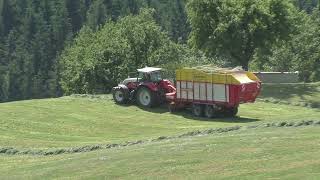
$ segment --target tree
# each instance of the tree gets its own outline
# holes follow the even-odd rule
[[[84,6],[89,5],[89,2],[85,0],[65,0],[63,1],[59,1],[63,4],[65,4],[65,6],[61,8],[67,8],[67,9],[70,19],[72,26],[71,25],[73,32],[76,32],[80,30],[84,21],[85,21],[86,11],[87,8]],[[59,3],[59,2],[56,2],[57,3]],[[59,19],[62,20],[64,19]]]
[[[90,28],[86,27],[82,29],[72,45],[65,50],[60,61],[61,77],[61,84],[63,89],[66,94],[77,93],[103,93],[107,92],[120,81],[127,77],[130,72],[135,72],[137,68],[145,66],[165,66],[169,64],[178,64],[186,53],[186,49],[170,40],[166,33],[162,32],[160,27],[154,21],[151,10],[142,10],[140,14],[136,16],[127,16],[118,20],[117,22],[109,21],[99,30],[94,33]]]
[[[187,16],[185,8],[186,1],[184,0],[161,1],[157,0],[149,0],[145,3],[147,4],[149,8],[152,8],[156,10],[155,17],[157,23],[169,34],[170,38],[177,42],[181,42],[185,43],[187,39],[189,31],[190,30],[189,25],[187,22]]]
[[[281,70],[299,71],[300,77],[304,82],[316,81],[320,81],[320,30],[320,10],[315,9],[311,16],[308,15],[303,12],[298,13],[302,20],[298,24],[298,30],[295,34],[291,35],[291,40],[273,48],[273,54],[269,57],[269,61],[268,65],[271,70]]]
[[[106,22],[107,18],[107,11],[105,6],[103,2],[103,0],[96,0],[98,1],[94,1],[92,5],[91,5],[89,10],[88,10],[86,26],[87,24],[90,28],[95,29],[101,25],[102,25]]]
[[[190,28],[187,22],[187,16],[185,8],[185,0],[162,1],[156,0],[95,0],[91,5],[88,11],[86,24],[90,27],[95,30],[100,26],[105,24],[107,20],[117,21],[119,17],[123,17],[129,15],[136,15],[143,8],[152,8],[156,10],[154,15],[157,23],[166,31],[167,31],[170,37],[177,42],[186,42]]]
[[[314,8],[316,8],[319,3],[318,1],[320,0],[293,0],[293,2],[300,10],[304,10],[308,13],[311,14]]]
[[[214,0],[210,1],[206,0],[190,0],[187,6],[188,10],[188,14],[192,29],[191,36],[189,42],[195,48],[203,50],[208,56],[216,56],[216,55],[228,58],[236,64],[243,66],[244,69],[248,69],[248,65],[257,49],[270,47],[276,40],[287,38],[293,29],[291,14],[294,10],[293,6],[288,1],[278,0],[261,0],[257,1],[245,0],[232,0],[228,1],[220,0]]]
[[[0,102],[6,101],[8,100],[9,90],[9,78],[8,65],[8,61],[6,57],[6,48],[4,43],[3,40],[2,41],[0,37]]]
[[[14,26],[15,20],[15,16],[14,11],[12,5],[9,0],[1,0],[0,3],[0,36],[2,37],[8,34],[10,31]]]
[[[0,0],[0,93],[0,101],[50,97],[56,96],[58,92],[58,79],[57,62],[59,55],[64,48],[65,44],[71,40],[73,35],[72,29],[76,32],[80,29],[85,19],[86,11],[91,4],[89,0],[82,0],[75,2],[67,0],[60,1],[40,0]]]
[[[63,2],[57,1],[58,2],[54,1],[51,2],[50,11],[50,18],[48,24],[50,24],[51,28],[51,32],[50,34],[52,42],[52,50],[54,53],[63,51],[64,46],[66,41],[70,41],[72,37],[73,33],[72,34],[72,29],[78,27],[73,27],[68,17],[69,15],[66,7],[66,3],[62,1]]]

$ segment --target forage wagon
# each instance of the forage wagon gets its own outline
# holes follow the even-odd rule
[[[125,80],[116,87],[113,88],[113,97],[116,103],[121,104],[132,102],[137,102],[137,104],[143,107],[154,107],[164,102],[168,103],[170,112],[178,109],[190,107],[195,116],[204,116],[211,118],[222,115],[231,117],[237,114],[239,105],[245,103],[254,103],[261,90],[261,82],[253,73],[245,71],[239,68],[232,69],[228,68],[218,68],[210,65],[206,66],[201,66],[190,68],[184,68],[176,70],[175,84],[161,77],[161,68],[146,67],[142,69],[138,69],[138,77],[134,78],[129,78]]]

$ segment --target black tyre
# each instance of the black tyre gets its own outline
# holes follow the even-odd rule
[[[114,101],[118,104],[126,104],[128,102],[129,98],[128,95],[129,97],[128,91],[120,87],[117,87],[113,89],[113,97]]]
[[[215,107],[216,106],[210,105],[206,105],[205,108],[204,113],[207,118],[212,118],[217,117],[217,111]]]
[[[138,91],[136,97],[137,102],[139,106],[143,107],[147,107],[148,108],[153,107],[158,104],[157,102],[158,98],[157,98],[156,94],[146,87],[140,87]]]
[[[202,117],[204,112],[203,113],[204,110],[203,105],[197,104],[193,104],[192,111],[193,115],[196,117]]]
[[[225,108],[224,111],[224,116],[227,117],[235,117],[237,115],[238,111],[238,107],[232,107],[230,108]]]

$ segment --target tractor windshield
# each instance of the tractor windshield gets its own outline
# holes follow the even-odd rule
[[[159,71],[155,71],[157,72],[152,72],[151,75],[151,81],[154,82],[158,82],[162,80],[161,72]]]
[[[139,72],[139,76],[138,77],[140,80],[140,82],[158,82],[162,80],[161,72],[159,71],[156,71],[147,73]]]

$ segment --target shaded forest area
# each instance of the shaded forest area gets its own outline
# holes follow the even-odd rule
[[[212,62],[221,65],[242,65],[238,61],[218,52],[214,46],[196,46],[200,44],[194,41],[196,36],[193,32],[199,24],[194,19],[192,5],[197,6],[195,0],[80,0],[76,1],[72,0],[51,1],[47,0],[0,0],[0,102],[36,98],[56,97],[64,94],[81,93],[105,93],[117,82],[126,76],[129,72],[142,65],[162,65],[173,69],[180,64]],[[284,39],[276,38],[277,43],[268,44],[268,48],[253,48],[248,60],[248,67],[253,70],[302,70],[304,81],[315,81],[320,79],[318,64],[320,55],[319,40],[313,37],[319,36],[320,18],[317,0],[296,0],[288,2],[294,5],[300,17],[294,26],[297,28]],[[240,3],[239,7],[247,5]],[[255,6],[254,2],[250,7]]]

